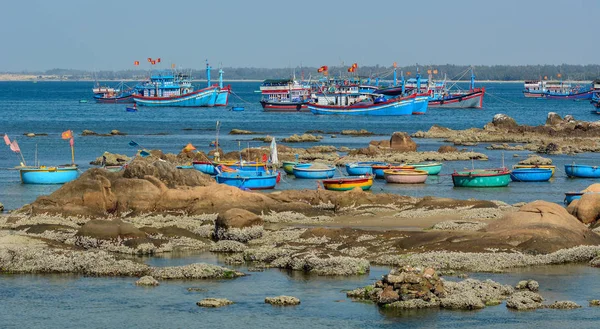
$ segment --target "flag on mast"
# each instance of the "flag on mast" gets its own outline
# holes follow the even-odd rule
[[[64,131],[61,135],[62,139],[72,139],[73,137],[72,131],[70,130],[66,130],[68,131]]]
[[[13,140],[10,145],[10,149],[14,152],[16,153],[20,153],[20,149],[18,144],[16,140]]]
[[[7,146],[11,145],[11,142],[7,134],[4,134],[4,141]]]

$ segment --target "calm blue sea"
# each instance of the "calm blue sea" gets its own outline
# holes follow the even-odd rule
[[[342,291],[371,283],[389,269],[376,267],[367,275],[341,279],[307,276],[292,272],[271,270],[231,281],[171,281],[153,289],[134,287],[134,278],[94,278],[66,275],[0,275],[0,327],[13,328],[98,328],[121,327],[161,328],[219,327],[280,328],[376,328],[380,327],[475,328],[481,327],[504,328],[508,327],[587,328],[597,327],[598,308],[584,308],[571,311],[542,310],[531,312],[511,312],[503,305],[472,312],[434,311],[384,312],[369,304],[350,302]],[[521,94],[522,84],[489,82],[483,110],[430,110],[426,115],[403,117],[354,117],[264,113],[259,105],[258,82],[235,82],[230,106],[245,106],[245,112],[232,112],[225,108],[141,108],[138,113],[125,112],[125,105],[94,104],[91,97],[92,82],[0,82],[0,131],[18,140],[26,160],[33,163],[36,143],[41,164],[54,165],[70,162],[69,142],[60,139],[60,132],[70,129],[75,132],[76,161],[86,170],[89,162],[106,151],[131,155],[137,151],[127,145],[131,139],[148,148],[177,153],[188,142],[207,152],[210,141],[214,140],[216,121],[222,122],[220,142],[226,152],[263,143],[248,141],[252,137],[227,135],[232,128],[252,130],[280,138],[314,129],[337,131],[344,129],[367,129],[383,136],[360,138],[326,135],[321,145],[365,147],[371,139],[386,139],[394,131],[428,130],[434,123],[456,129],[484,126],[497,113],[508,114],[522,124],[536,125],[545,123],[546,113],[571,114],[581,120],[597,120],[588,102],[524,99]],[[552,156],[559,169],[555,178],[547,183],[513,183],[505,189],[455,189],[447,175],[455,169],[496,167],[502,164],[503,152],[484,150],[485,144],[472,148],[490,155],[489,162],[446,162],[441,176],[428,179],[427,184],[413,187],[391,186],[376,181],[373,192],[383,191],[416,196],[431,195],[459,198],[493,199],[514,202],[541,199],[562,203],[565,191],[579,190],[595,181],[566,179],[561,165],[572,162],[598,164],[600,158],[595,154]],[[510,274],[476,274],[477,278],[488,278],[514,285],[519,279],[534,278],[540,281],[543,294],[551,300],[571,299],[586,307],[588,299],[600,299],[600,289],[597,284],[598,270],[584,266],[559,266],[528,269]],[[56,186],[27,186],[20,183],[17,171],[8,169],[18,164],[18,158],[6,147],[0,147],[0,201],[9,209],[15,209],[55,190]],[[173,255],[145,260],[154,265],[179,265],[202,261],[222,264],[222,260],[210,254],[195,255]],[[301,306],[286,308],[272,307],[263,303],[264,297],[282,294],[297,296],[302,300]],[[200,309],[194,303],[204,297],[225,297],[235,301],[234,305],[220,309]],[[300,188],[315,188],[315,182],[285,177],[277,189]],[[115,128],[129,135],[111,137],[79,136],[84,128],[104,134]],[[435,150],[444,143],[436,140],[417,140],[420,150]],[[505,165],[511,165],[529,153],[528,152],[504,152]],[[26,138],[25,132],[48,133],[45,137]],[[187,292],[187,287],[201,287],[208,290],[202,293]],[[316,144],[308,143],[291,145],[305,148]],[[90,103],[78,103],[85,98]]]

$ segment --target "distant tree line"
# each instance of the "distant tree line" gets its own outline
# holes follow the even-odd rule
[[[550,79],[579,80],[592,80],[600,78],[600,65],[563,65],[527,65],[513,66],[509,65],[475,66],[473,68],[477,80],[496,80],[509,81],[545,78]],[[224,67],[224,79],[247,80],[260,80],[270,78],[288,78],[294,76],[298,79],[302,77],[316,79],[322,76],[315,67],[279,68],[256,68],[246,67],[240,68]],[[40,72],[6,72],[11,73],[58,76],[74,80],[84,79],[107,80],[132,79],[143,79],[149,76],[149,70],[91,71],[58,68]],[[445,64],[437,65],[420,66],[419,70],[422,76],[427,76],[429,69],[432,73],[437,71],[435,77],[439,79],[445,75],[452,80],[470,80],[470,66]],[[392,79],[393,66],[360,66],[354,74],[366,78]],[[337,77],[342,76],[348,76],[347,67],[329,66],[329,76]],[[416,66],[397,67],[398,79],[401,71],[408,77],[415,77],[417,70]],[[184,69],[183,71],[191,74],[194,79],[206,79],[206,73],[204,69]],[[218,69],[214,68],[211,74],[213,80],[218,79]]]

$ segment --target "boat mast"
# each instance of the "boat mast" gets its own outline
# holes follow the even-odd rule
[[[401,84],[402,89],[401,91],[403,96],[405,93],[405,78],[402,70],[401,72]]]
[[[219,70],[219,88],[222,89],[223,89],[223,76],[224,70],[223,72],[222,67],[220,67]]]
[[[475,77],[472,65],[471,67],[471,74],[470,89],[473,90],[475,89]]]
[[[211,68],[208,62],[208,60],[206,60],[206,67],[207,83],[207,87],[210,87],[211,85],[211,79],[210,74]]]
[[[417,63],[416,72],[416,80],[417,86],[416,84],[417,94],[420,93],[421,82],[421,78],[418,65]]]
[[[396,63],[394,63],[393,78],[394,82],[393,80],[393,86],[396,87],[397,85],[397,74]]]

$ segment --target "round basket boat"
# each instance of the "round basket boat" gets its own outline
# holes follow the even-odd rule
[[[369,175],[368,176],[352,177],[343,177],[327,179],[323,180],[323,185],[325,189],[329,190],[340,191],[344,191],[351,190],[357,187],[361,188],[363,190],[368,190],[372,187],[373,183],[373,176]]]
[[[429,174],[426,170],[406,169],[388,169],[384,171],[384,177],[387,183],[404,184],[422,184],[426,181]]]
[[[412,169],[416,169],[412,166],[404,165],[397,165],[387,164],[381,165],[377,164],[379,165],[373,165],[372,167],[373,171],[373,175],[377,178],[384,178],[384,170],[399,170]]]
[[[296,178],[307,179],[323,179],[332,178],[335,174],[336,168],[333,166],[317,166],[309,164],[304,164],[302,165],[297,165],[293,167],[293,173]]]
[[[407,166],[415,167],[414,168],[414,169],[427,171],[429,175],[438,175],[440,172],[442,168],[443,163],[421,163],[417,164],[407,164]]]

